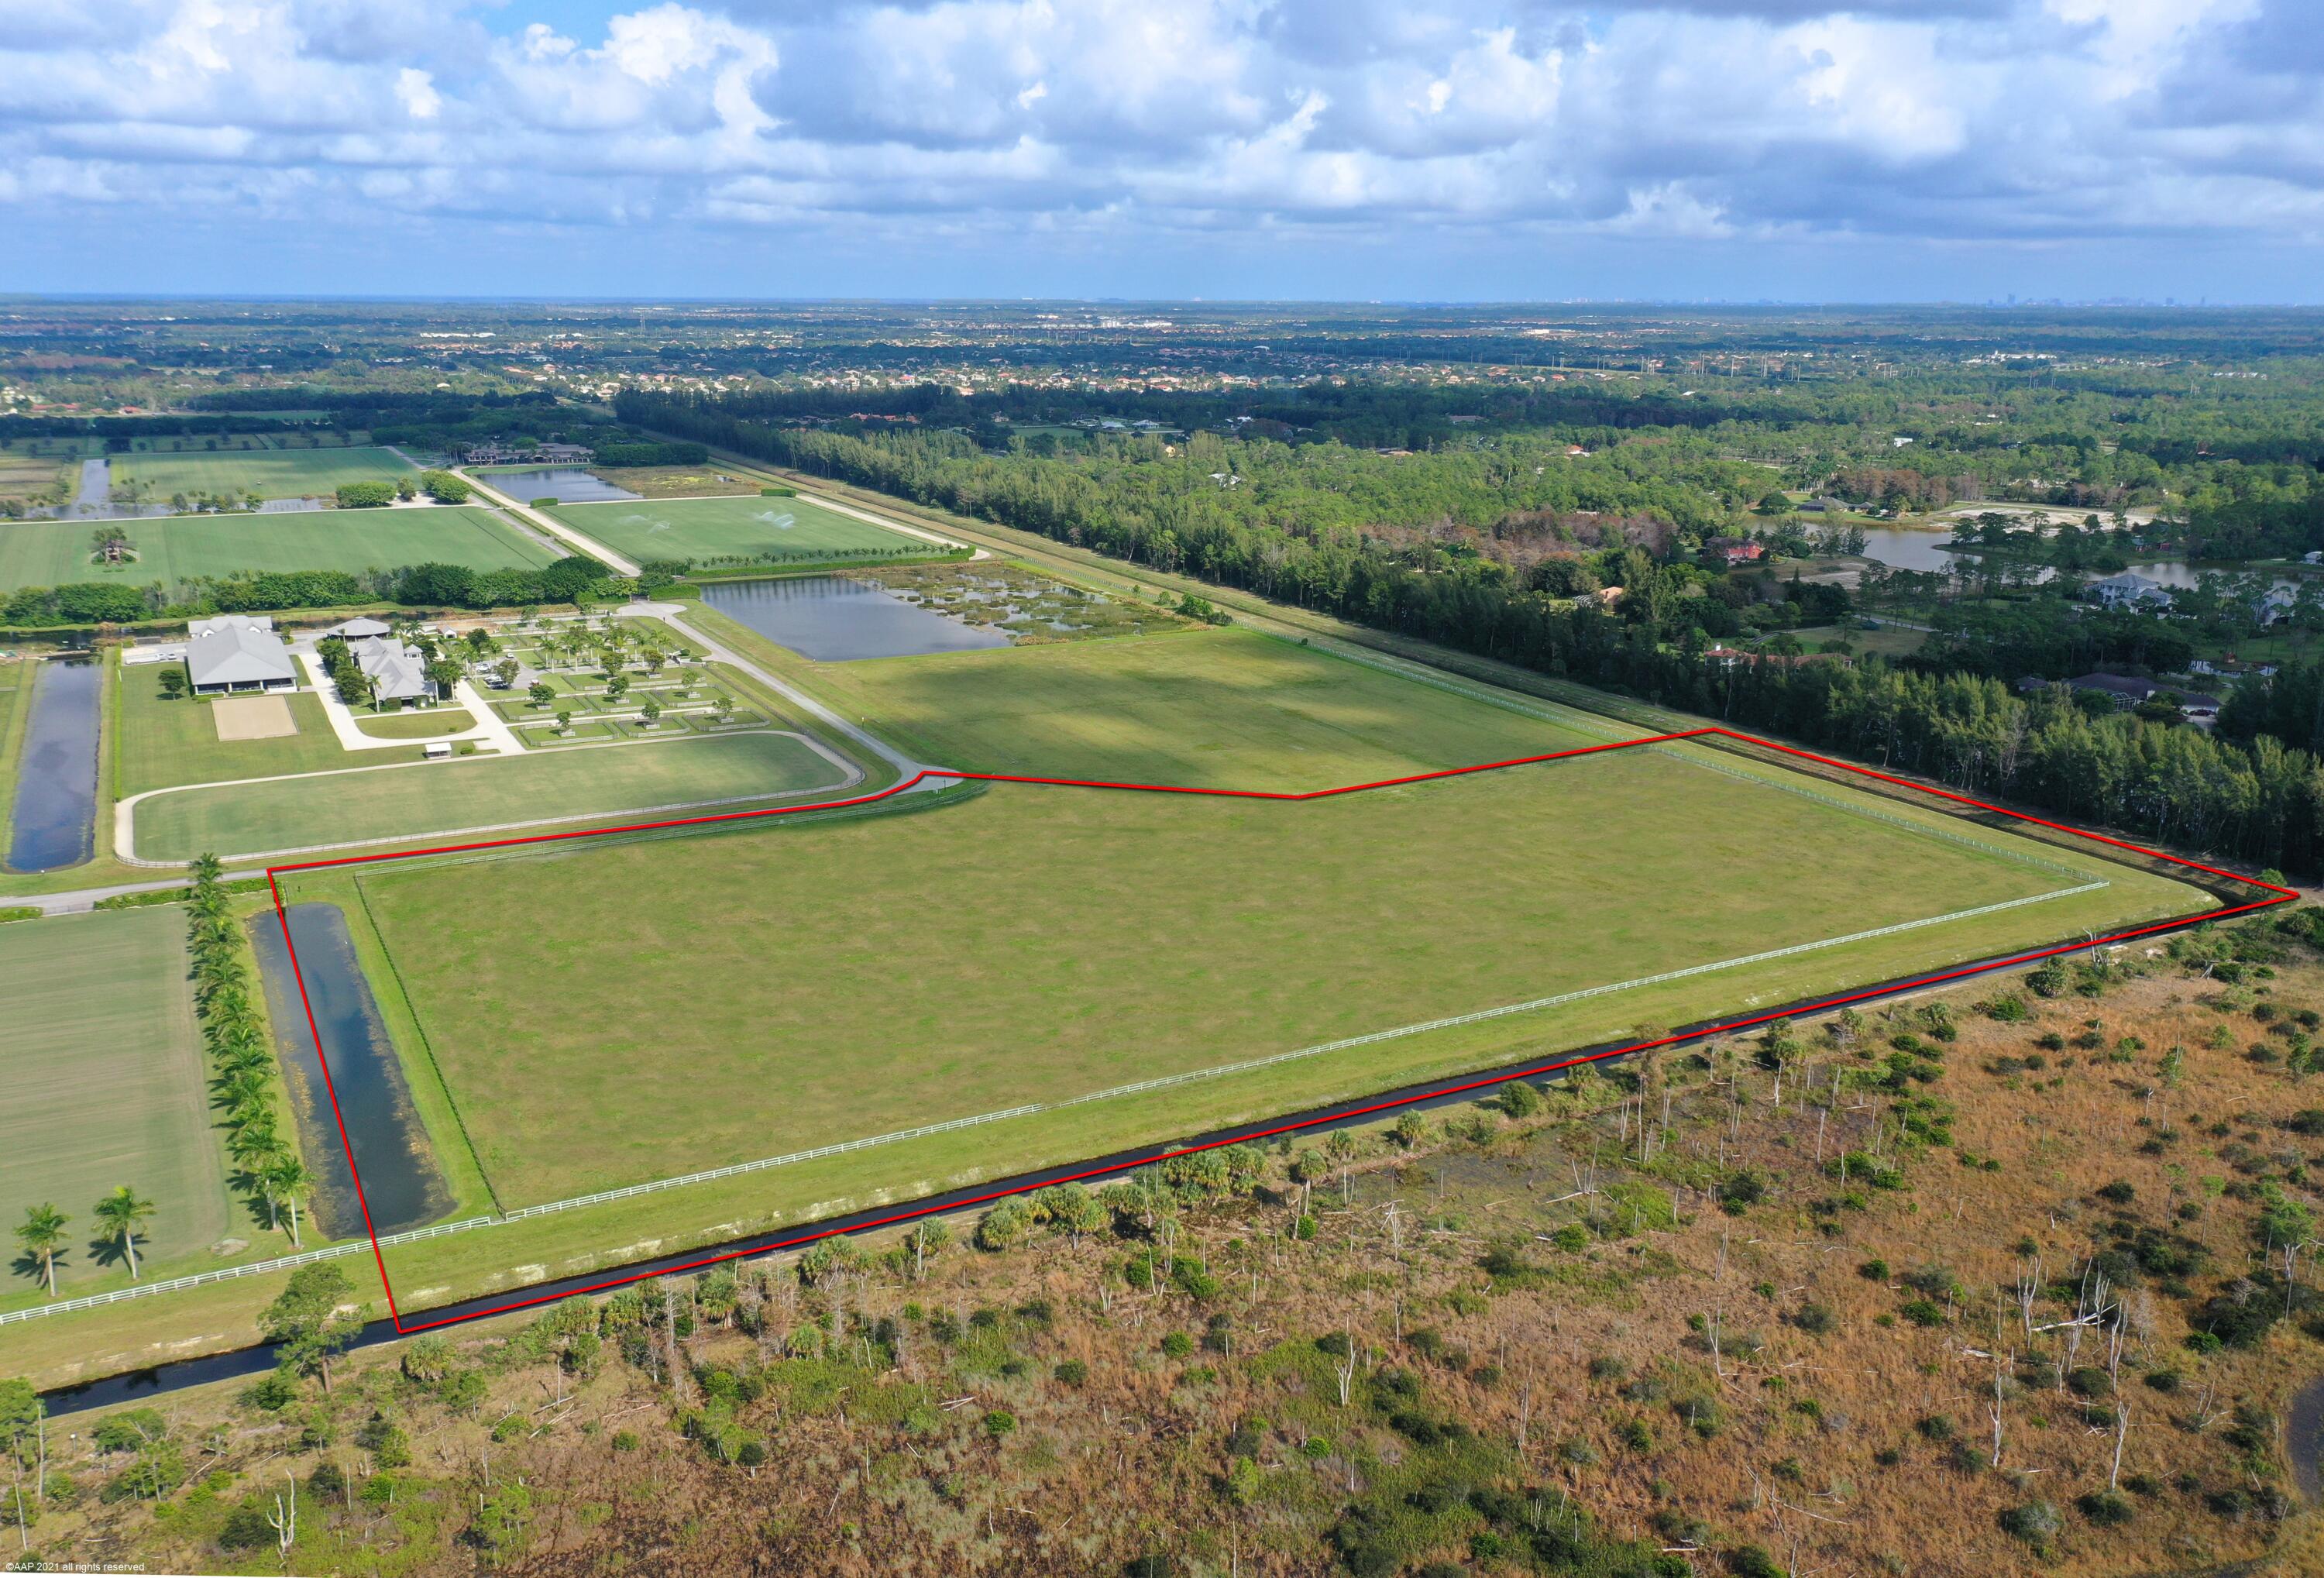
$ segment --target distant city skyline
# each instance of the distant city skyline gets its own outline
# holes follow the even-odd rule
[[[493,298],[1782,302],[2038,301],[2244,304],[2324,302],[2324,32],[2298,0],[1708,0],[1582,7],[1512,0],[969,0],[877,5],[840,0],[696,5],[459,0],[0,0],[0,291]]]

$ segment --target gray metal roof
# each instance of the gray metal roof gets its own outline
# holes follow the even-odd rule
[[[223,685],[296,682],[296,671],[287,648],[271,631],[271,620],[262,623],[234,614],[193,623],[185,654],[190,681],[197,687]]]

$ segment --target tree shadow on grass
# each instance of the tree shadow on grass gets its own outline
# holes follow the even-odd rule
[[[42,1259],[27,1250],[19,1253],[11,1263],[11,1269],[16,1274],[45,1285]],[[60,1245],[54,1257],[56,1273],[60,1281],[70,1269],[69,1250]]]

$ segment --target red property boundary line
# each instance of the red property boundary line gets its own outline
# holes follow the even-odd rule
[[[1355,1120],[1522,1078],[1535,1078],[1595,1062],[1743,1029],[1780,1018],[1816,1012],[1996,970],[2296,901],[2298,891],[2189,859],[1718,725],[1708,726],[1381,780],[1301,792],[1200,788],[927,769],[882,791],[832,801],[315,861],[266,868],[267,881],[371,1241],[392,1324],[400,1334],[411,1334],[737,1260],[780,1253],[833,1237],[908,1223],[927,1215],[952,1213],[1043,1187],[1126,1172],[1175,1155],[1257,1140]],[[1529,1067],[1349,1108],[1191,1146],[1159,1145],[1138,1157],[969,1196],[946,1195],[936,1203],[770,1242],[707,1253],[698,1258],[434,1320],[407,1323],[398,1309],[291,934],[277,876],[289,873],[835,809],[884,801],[931,780],[951,780],[1281,801],[1312,800],[1712,735],[1766,749],[2267,891],[2272,897],[2166,919],[2099,937],[1976,963],[1956,969]]]

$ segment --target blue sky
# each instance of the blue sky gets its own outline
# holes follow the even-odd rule
[[[337,294],[1969,300],[2010,296],[2317,302],[2324,290],[2324,36],[2310,0],[1707,0],[1580,7],[1521,0],[988,0],[619,5],[595,0],[0,0],[0,290]]]

